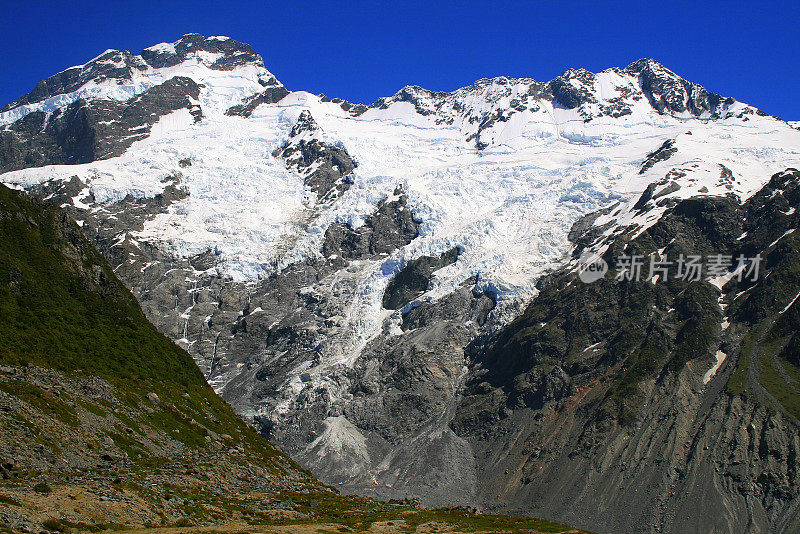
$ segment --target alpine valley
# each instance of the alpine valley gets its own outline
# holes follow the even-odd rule
[[[503,77],[483,80],[449,93],[410,86],[368,105],[285,88],[250,46],[228,38],[190,35],[134,53],[112,50],[42,81],[30,92],[0,109],[0,182],[65,211],[133,295],[152,324],[190,354],[208,384],[251,426],[323,482],[347,494],[384,499],[418,498],[425,506],[469,507],[485,512],[538,516],[598,532],[663,533],[796,532],[800,529],[800,289],[800,133],[798,127],[733,98],[711,93],[649,58],[598,73],[571,69],[549,82]],[[729,273],[693,281],[670,277],[616,281],[613,276],[624,254],[644,257],[718,254],[764,258],[757,280]],[[610,264],[610,275],[590,285],[579,281],[580,258],[589,252]],[[296,464],[270,449],[289,477],[315,485]],[[190,397],[199,404],[210,394],[193,384]],[[54,377],[27,367],[34,382]],[[17,286],[11,273],[0,285]]]

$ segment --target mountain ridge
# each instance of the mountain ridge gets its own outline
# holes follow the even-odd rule
[[[72,92],[91,82],[102,82],[108,79],[132,80],[135,70],[159,69],[176,66],[192,57],[197,57],[211,69],[227,70],[247,64],[266,70],[265,78],[258,80],[264,85],[283,85],[265,69],[263,58],[254,51],[251,46],[224,36],[214,36],[207,38],[195,33],[189,33],[172,43],[162,43],[146,48],[138,56],[126,51],[110,49],[83,64],[70,67],[38,83],[32,91],[0,108],[0,114],[25,105],[37,104],[46,99]],[[350,102],[335,98],[352,113],[358,115],[369,109],[403,98],[410,93],[421,92],[434,97],[452,96],[499,82],[503,84],[518,82],[540,87],[546,87],[553,94],[553,86],[558,85],[555,94],[559,94],[563,104],[570,108],[576,107],[578,95],[564,81],[597,75],[583,68],[570,68],[548,82],[538,82],[532,78],[519,78],[500,76],[479,79],[469,85],[450,91],[432,91],[416,85],[406,85],[391,96],[379,98],[370,104]],[[641,76],[643,86],[652,89],[656,80],[661,78],[661,89],[667,84],[674,92],[681,84],[685,90],[698,92],[701,101],[710,97],[716,102],[722,101],[724,97],[706,91],[702,86],[687,81],[652,58],[642,58],[632,62],[626,68],[610,67],[601,73],[631,73]],[[688,109],[685,102],[673,98],[666,102],[663,98],[650,101],[659,112],[669,111],[678,112],[689,111],[698,115],[709,110],[707,102],[695,102],[690,97]],[[203,53],[222,57],[201,57]]]

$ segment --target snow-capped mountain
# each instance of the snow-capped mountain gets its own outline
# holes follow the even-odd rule
[[[796,160],[795,135],[783,123],[733,99],[711,94],[651,60],[639,60],[625,69],[610,69],[598,74],[573,69],[545,84],[529,79],[494,78],[450,93],[433,92],[411,85],[367,108],[298,91],[288,93],[249,46],[221,36],[204,39],[196,34],[145,49],[139,56],[110,49],[87,63],[67,70],[39,83],[32,92],[5,106],[0,119],[12,144],[39,133],[47,134],[77,106],[94,131],[94,143],[114,146],[93,151],[55,139],[56,149],[17,162],[11,158],[24,151],[13,146],[4,155],[3,170],[24,169],[4,174],[4,182],[28,186],[66,174],[80,178],[96,203],[103,204],[126,197],[151,197],[164,190],[162,179],[180,172],[188,194],[177,217],[168,213],[155,218],[138,237],[159,242],[184,257],[211,249],[220,256],[222,272],[242,281],[267,274],[276,267],[319,253],[321,236],[333,220],[357,225],[399,184],[408,192],[412,211],[423,224],[423,241],[411,248],[436,252],[460,244],[466,249],[449,281],[449,288],[480,272],[483,286],[505,296],[529,293],[540,272],[565,254],[564,233],[577,216],[616,199],[637,194],[663,172],[658,168],[636,173],[647,154],[668,140],[691,131],[691,141],[669,165],[704,160],[727,165],[742,183]],[[304,111],[360,165],[353,175],[353,190],[334,205],[316,211],[310,228],[299,230],[296,223],[316,207],[299,173],[271,153],[289,138],[293,126]],[[164,87],[186,98],[150,113],[151,118],[132,117],[131,108]],[[30,166],[49,163],[71,164],[68,169]],[[125,111],[115,113],[108,108],[112,102],[125,103]],[[415,255],[409,249],[396,258],[402,263]],[[191,159],[191,168],[180,167],[179,159]]]
[[[503,77],[483,80],[452,92],[435,92],[411,85],[368,106],[285,88],[249,46],[227,38],[190,34],[173,43],[158,44],[137,54],[113,50],[49,78],[0,111],[0,181],[66,206],[139,299],[150,320],[190,351],[212,385],[248,420],[323,478],[349,489],[393,497],[418,495],[433,503],[466,503],[476,495],[476,467],[470,443],[449,428],[470,370],[463,348],[476,337],[488,335],[512,320],[538,293],[542,278],[569,263],[575,246],[568,238],[575,223],[589,214],[619,203],[591,221],[612,235],[617,228],[646,230],[679,200],[697,196],[732,196],[742,203],[762,188],[773,174],[800,165],[800,130],[751,106],[710,92],[649,59],[597,73],[573,69],[548,82]],[[633,209],[647,190],[652,200],[647,210]]]

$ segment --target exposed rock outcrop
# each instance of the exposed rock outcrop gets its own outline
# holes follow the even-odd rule
[[[729,198],[694,198],[680,202],[642,235],[606,238],[609,246],[603,257],[611,267],[611,275],[591,284],[582,284],[571,270],[550,281],[522,316],[492,337],[472,344],[472,371],[452,427],[475,448],[479,478],[487,481],[477,497],[488,509],[514,511],[525,509],[586,525],[603,524],[602,531],[651,532],[726,531],[790,532],[798,528],[800,487],[792,480],[798,464],[797,368],[781,349],[791,344],[797,327],[794,309],[800,282],[793,267],[800,259],[793,231],[799,221],[792,208],[800,201],[800,173],[792,170],[774,176],[767,186],[743,206]],[[764,257],[760,279],[754,280],[731,275],[715,282],[687,282],[676,277],[630,281],[611,279],[621,254],[639,254],[646,259],[657,251],[673,259],[688,254]]]
[[[191,78],[176,76],[162,84],[154,87],[127,101],[101,100],[95,99],[88,101],[82,99],[49,114],[39,111],[28,114],[0,131],[0,172],[38,166],[57,164],[79,164],[119,156],[136,141],[149,137],[151,127],[163,116],[180,109],[188,109],[196,122],[202,118],[202,111],[198,103],[199,87]]]
[[[389,283],[383,297],[383,307],[389,309],[400,309],[412,300],[426,291],[428,287],[431,275],[435,271],[453,263],[458,260],[459,248],[454,248],[437,256],[423,256],[412,261],[397,273]]]
[[[351,174],[357,165],[344,148],[326,137],[308,110],[304,110],[291,130],[289,138],[284,145],[274,151],[273,156],[284,158],[288,167],[304,176],[304,182],[317,196],[319,202],[332,202],[351,186]]]

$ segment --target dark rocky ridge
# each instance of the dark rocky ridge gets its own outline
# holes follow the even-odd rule
[[[277,80],[275,83],[268,87],[263,91],[246,99],[243,103],[233,106],[226,111],[226,115],[233,116],[240,116],[245,118],[250,117],[257,107],[263,104],[272,104],[278,102],[290,93],[283,85],[277,85]]]
[[[196,122],[202,118],[202,111],[196,103],[199,96],[199,86],[191,79],[184,77],[174,77],[162,84],[152,88],[125,102],[95,99],[77,101],[48,115],[43,112],[32,112],[0,131],[0,172],[32,167],[56,164],[80,164],[119,156],[136,141],[148,137],[151,128],[162,116],[180,109],[188,109]]]
[[[249,45],[231,39],[221,40],[204,37],[198,34],[187,34],[175,43],[175,53],[146,49],[138,56],[128,51],[109,50],[84,65],[72,67],[39,82],[31,92],[0,108],[0,113],[22,105],[40,102],[54,96],[74,92],[89,81],[100,82],[117,79],[119,83],[131,80],[134,72],[154,68],[162,68],[177,65],[186,60],[190,55],[200,51],[221,54],[209,68],[220,70],[230,70],[238,66],[249,64],[263,66],[263,60]]]
[[[522,316],[491,338],[475,341],[469,349],[473,367],[452,428],[474,447],[479,477],[486,481],[476,499],[489,509],[545,513],[607,532],[689,532],[726,531],[792,532],[798,528],[800,491],[796,476],[800,451],[797,377],[800,371],[788,356],[798,327],[795,303],[782,313],[800,289],[796,268],[800,260],[800,245],[789,229],[798,227],[798,215],[785,215],[800,202],[800,172],[791,170],[774,176],[767,186],[743,206],[728,198],[703,197],[681,201],[640,237],[616,236],[604,257],[614,271],[620,253],[648,255],[661,248],[670,259],[682,254],[763,255],[765,275],[755,283],[734,278],[723,287],[722,300],[730,326],[721,329],[720,290],[706,282],[664,281],[619,282],[607,279],[584,285],[569,271],[552,278]],[[728,354],[724,364],[706,386],[700,378],[718,349]]]
[[[688,112],[697,117],[706,111],[713,116],[717,115],[721,104],[733,104],[733,98],[725,98],[714,93],[709,93],[702,86],[688,81],[676,75],[658,63],[650,59],[640,59],[627,67],[625,71],[639,75],[640,84],[645,94],[653,107],[661,113],[677,113]]]
[[[221,55],[209,67],[216,70],[231,70],[239,66],[250,64],[263,66],[263,60],[253,49],[250,45],[228,38],[208,38],[196,33],[191,33],[183,36],[174,45],[175,53],[148,49],[143,50],[141,56],[147,64],[154,68],[161,68],[175,66],[186,60],[190,55],[201,51]]]
[[[392,200],[385,199],[380,202],[375,213],[361,226],[355,229],[344,223],[336,223],[330,226],[326,232],[322,250],[324,257],[336,256],[349,260],[372,257],[382,254],[387,254],[408,243],[419,235],[419,221],[414,220],[412,213],[407,207],[407,199],[400,186],[394,193],[397,198]]]
[[[668,160],[673,155],[677,152],[674,139],[669,139],[662,144],[658,149],[648,154],[639,171],[639,174],[643,174],[657,163]]]
[[[272,156],[285,158],[287,166],[304,176],[304,184],[317,194],[318,202],[333,202],[351,185],[351,174],[358,165],[342,146],[326,141],[322,136],[322,131],[308,110],[304,110],[293,127],[285,144],[274,151]]]
[[[453,248],[437,256],[422,256],[410,262],[398,272],[388,285],[383,297],[383,307],[387,309],[400,309],[427,290],[431,274],[435,271],[456,262],[459,254],[459,248]]]
[[[547,88],[555,102],[568,109],[573,109],[578,107],[582,104],[596,102],[596,99],[589,89],[595,81],[596,75],[584,69],[570,69],[548,83]],[[577,84],[571,83],[577,80]]]

